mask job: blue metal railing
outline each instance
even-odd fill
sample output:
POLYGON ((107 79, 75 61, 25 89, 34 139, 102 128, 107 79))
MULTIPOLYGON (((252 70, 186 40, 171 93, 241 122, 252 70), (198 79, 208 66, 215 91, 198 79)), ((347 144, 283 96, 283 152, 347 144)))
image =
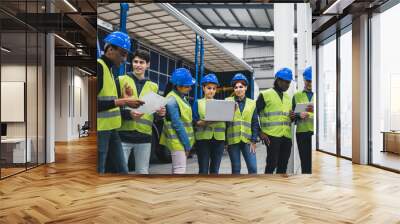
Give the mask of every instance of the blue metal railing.
MULTIPOLYGON (((202 37, 200 37, 200 81, 203 77, 204 73, 204 38, 202 37)), ((203 96, 203 90, 201 86, 200 87, 200 98, 204 97, 203 96)))
MULTIPOLYGON (((129 4, 127 3, 120 3, 120 31, 126 33, 127 33, 126 27, 127 19, 127 14, 129 10, 129 4)), ((124 63, 120 65, 119 70, 119 75, 125 74, 126 68, 127 63, 125 61, 124 63)))

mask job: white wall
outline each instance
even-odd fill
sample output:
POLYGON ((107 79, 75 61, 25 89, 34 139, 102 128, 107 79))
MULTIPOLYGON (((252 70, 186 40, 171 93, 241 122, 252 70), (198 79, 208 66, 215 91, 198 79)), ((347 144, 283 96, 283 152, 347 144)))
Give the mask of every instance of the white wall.
POLYGON ((244 55, 245 61, 249 64, 254 68, 254 72, 255 82, 261 90, 273 87, 274 77, 273 67, 263 67, 266 65, 273 65, 274 50, 274 46, 262 46, 248 45, 244 50, 244 55))
MULTIPOLYGON (((45 141, 44 136, 45 132, 44 127, 45 123, 44 110, 44 96, 45 92, 44 87, 44 75, 42 72, 42 67, 29 65, 13 63, 14 64, 2 64, 1 69, 1 82, 24 82, 26 86, 26 108, 25 105, 21 108, 24 114, 26 109, 26 120, 23 122, 7 122, 7 137, 12 138, 24 138, 25 134, 30 141, 32 160, 34 163, 38 157, 40 163, 44 163, 44 159, 45 141)), ((1 108, 2 112, 4 110, 12 110, 9 108, 1 108)))
POLYGON ((240 58, 243 58, 243 43, 227 42, 221 42, 222 45, 232 53, 236 56, 240 58))
POLYGON ((56 85, 55 100, 55 112, 56 126, 55 141, 68 141, 76 139, 79 137, 78 128, 78 124, 83 125, 88 119, 88 78, 75 68, 69 67, 56 67, 56 80, 55 87, 56 85))

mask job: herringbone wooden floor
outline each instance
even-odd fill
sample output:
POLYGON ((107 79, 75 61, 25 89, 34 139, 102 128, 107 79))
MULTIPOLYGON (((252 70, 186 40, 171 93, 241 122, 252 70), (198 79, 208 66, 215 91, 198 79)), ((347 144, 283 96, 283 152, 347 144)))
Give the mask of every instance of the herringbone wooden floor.
POLYGON ((80 141, 57 145, 57 163, 43 166, 4 180, 0 182, 0 223, 179 223, 330 223, 400 223, 400 175, 367 166, 352 165, 351 162, 320 153, 314 153, 314 175, 302 175, 289 177, 275 176, 260 176, 222 177, 218 178, 153 176, 149 177, 127 176, 99 176, 96 172, 96 149, 95 138, 91 137, 80 141))

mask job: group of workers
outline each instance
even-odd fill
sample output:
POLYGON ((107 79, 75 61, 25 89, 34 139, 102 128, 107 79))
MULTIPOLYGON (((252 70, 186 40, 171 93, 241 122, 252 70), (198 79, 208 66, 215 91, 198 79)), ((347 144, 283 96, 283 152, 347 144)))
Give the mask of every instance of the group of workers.
POLYGON ((297 123, 296 134, 301 162, 302 173, 311 173, 311 140, 313 133, 313 107, 309 106, 305 112, 294 113, 296 104, 313 102, 313 96, 311 82, 311 67, 305 69, 304 74, 305 85, 304 90, 295 94, 293 98, 286 93, 293 78, 292 70, 286 68, 280 69, 275 75, 274 87, 261 92, 257 100, 253 100, 245 96, 249 83, 245 75, 239 73, 234 76, 231 82, 233 89, 233 96, 225 99, 236 101, 233 122, 212 122, 204 120, 206 111, 206 101, 214 99, 219 83, 215 74, 209 74, 203 77, 200 83, 204 93, 204 98, 198 100, 191 106, 186 97, 196 83, 189 70, 182 68, 178 68, 171 74, 170 82, 173 87, 166 95, 169 100, 166 106, 160 108, 153 114, 145 114, 134 110, 145 103, 139 99, 150 92, 158 93, 158 85, 145 78, 144 74, 150 64, 149 53, 139 49, 134 52, 132 58, 132 71, 115 79, 111 71, 111 67, 118 67, 126 60, 131 48, 130 38, 127 34, 117 31, 108 35, 104 40, 105 44, 104 53, 98 60, 98 110, 97 114, 98 168, 99 173, 113 172, 120 173, 128 173, 128 162, 130 154, 134 153, 135 163, 135 174, 148 174, 152 140, 152 125, 155 120, 163 120, 163 128, 161 133, 160 144, 164 146, 171 152, 172 164, 172 174, 185 174, 187 158, 196 143, 195 151, 198 156, 199 174, 218 174, 223 154, 226 148, 231 162, 232 174, 240 174, 241 166, 241 155, 243 155, 249 174, 257 174, 256 145, 258 138, 262 140, 266 146, 267 152, 265 173, 286 173, 292 145, 292 122, 297 123))

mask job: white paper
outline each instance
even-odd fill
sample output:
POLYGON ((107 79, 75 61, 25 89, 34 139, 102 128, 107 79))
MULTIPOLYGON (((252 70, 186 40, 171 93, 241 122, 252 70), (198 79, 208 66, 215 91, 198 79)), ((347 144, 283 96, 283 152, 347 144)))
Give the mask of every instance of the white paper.
POLYGON ((136 109, 131 109, 131 110, 147 114, 151 114, 155 112, 168 103, 169 99, 159 95, 153 92, 149 92, 149 93, 139 98, 140 100, 144 101, 145 104, 136 109))
POLYGON ((312 107, 313 103, 298 103, 300 104, 296 104, 295 111, 293 112, 297 113, 306 112, 307 110, 307 108, 310 104, 312 107))
POLYGON ((206 112, 205 119, 203 120, 210 121, 232 121, 234 116, 235 105, 235 101, 221 100, 207 100, 206 103, 206 112))

